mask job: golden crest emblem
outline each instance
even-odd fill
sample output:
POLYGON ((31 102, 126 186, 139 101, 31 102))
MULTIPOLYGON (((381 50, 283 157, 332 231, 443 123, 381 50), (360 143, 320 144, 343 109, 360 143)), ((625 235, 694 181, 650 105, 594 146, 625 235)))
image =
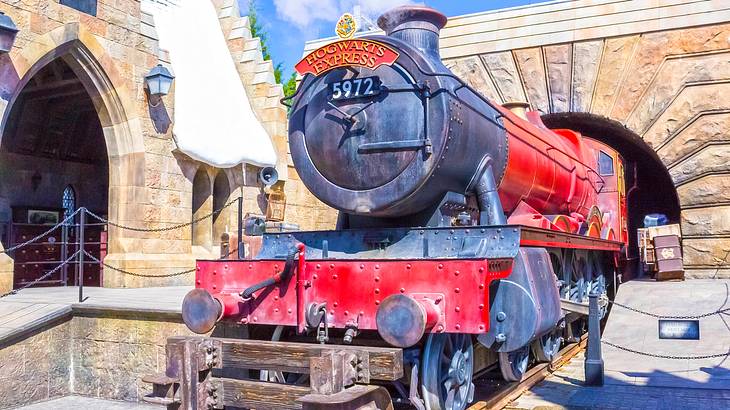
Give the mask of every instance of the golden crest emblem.
POLYGON ((661 255, 662 259, 671 259, 675 257, 674 252, 675 251, 671 248, 665 248, 661 250, 661 255))
POLYGON ((357 30, 356 22, 353 16, 349 13, 344 13, 339 19, 336 26, 336 32, 339 37, 345 39, 351 38, 357 30))

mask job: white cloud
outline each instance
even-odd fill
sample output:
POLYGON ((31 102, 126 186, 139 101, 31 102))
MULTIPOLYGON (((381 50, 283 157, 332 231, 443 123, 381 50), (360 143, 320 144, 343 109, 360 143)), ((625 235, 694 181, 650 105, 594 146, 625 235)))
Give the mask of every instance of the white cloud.
POLYGON ((374 21, 385 11, 394 7, 406 4, 418 4, 411 0, 368 0, 364 1, 352 0, 273 0, 278 16, 283 20, 291 23, 303 30, 307 29, 317 22, 335 22, 344 12, 352 12, 354 5, 359 3, 361 7, 362 13, 374 21))

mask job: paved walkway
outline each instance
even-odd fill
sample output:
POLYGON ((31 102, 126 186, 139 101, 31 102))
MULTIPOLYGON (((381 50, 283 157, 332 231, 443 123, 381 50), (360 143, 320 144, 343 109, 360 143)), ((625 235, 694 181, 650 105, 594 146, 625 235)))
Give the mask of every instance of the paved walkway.
MULTIPOLYGON (((641 352, 673 356, 696 356, 718 354, 726 356, 706 359, 678 359, 656 358, 625 351, 603 344, 602 348, 606 374, 606 382, 621 385, 630 384, 642 386, 667 387, 691 387, 701 389, 730 389, 730 359, 727 355, 730 351, 730 313, 716 314, 699 319, 700 331, 700 340, 658 339, 658 318, 634 312, 615 305, 611 311, 602 338, 605 341, 641 352)), ((698 315, 730 308, 730 280, 708 280, 676 282, 632 281, 620 286, 616 301, 624 305, 660 315, 682 316, 687 315, 698 315)))
POLYGON ((17 408, 21 410, 156 410, 161 410, 162 406, 142 403, 115 401, 78 396, 68 396, 17 408))
POLYGON ((21 291, 17 294, 0 299, 0 343, 25 333, 33 331, 52 321, 61 319, 77 311, 120 311, 180 315, 183 296, 193 287, 180 286, 176 287, 136 288, 119 289, 90 287, 84 287, 84 303, 78 303, 78 287, 29 288, 21 291))
POLYGON ((506 409, 562 409, 579 410, 590 409, 623 410, 681 410, 688 409, 721 410, 730 409, 730 385, 728 390, 673 387, 651 387, 620 383, 607 383, 601 387, 584 387, 584 357, 581 353, 552 375, 510 404, 506 409))

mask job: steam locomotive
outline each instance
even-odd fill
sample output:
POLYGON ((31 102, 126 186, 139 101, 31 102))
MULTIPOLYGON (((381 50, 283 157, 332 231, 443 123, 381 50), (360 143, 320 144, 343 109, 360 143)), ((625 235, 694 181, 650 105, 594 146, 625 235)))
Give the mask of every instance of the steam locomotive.
POLYGON ((183 301, 183 319, 190 329, 201 334, 210 331, 220 319, 248 325, 252 335, 345 344, 388 345, 403 348, 406 360, 416 371, 404 382, 416 385, 425 409, 463 409, 474 397, 473 372, 495 358, 506 381, 521 380, 531 360, 551 361, 564 339, 580 335, 579 312, 591 291, 606 296, 627 243, 627 215, 622 157, 607 145, 567 129, 547 129, 537 113, 521 103, 499 105, 476 92, 443 64, 439 55, 439 33, 447 18, 431 8, 405 5, 385 13, 377 22, 386 34, 344 39, 324 46, 307 55, 296 67, 304 76, 292 100, 289 125, 291 156, 301 180, 320 200, 340 211, 335 231, 264 233, 260 253, 239 260, 199 260, 195 288, 183 301))

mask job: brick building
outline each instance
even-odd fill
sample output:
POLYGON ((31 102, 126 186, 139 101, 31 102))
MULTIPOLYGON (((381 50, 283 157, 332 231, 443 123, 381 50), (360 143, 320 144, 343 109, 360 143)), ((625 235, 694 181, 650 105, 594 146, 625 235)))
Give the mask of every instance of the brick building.
MULTIPOLYGON (((159 104, 151 104, 145 88, 145 77, 156 64, 169 65, 168 53, 160 48, 153 15, 143 12, 145 0, 2 0, 0 8, 19 29, 11 51, 0 55, 0 222, 3 246, 7 247, 22 240, 16 233, 33 218, 44 218, 44 210, 63 215, 64 207, 85 207, 118 223, 139 228, 158 228, 188 222, 242 196, 246 213, 265 214, 268 199, 257 180, 258 168, 244 164, 223 170, 195 160, 177 149, 173 134, 175 85, 159 104)), ((251 37, 247 17, 241 17, 235 0, 213 0, 225 41, 252 106, 271 139, 279 158, 276 166, 283 180, 274 188, 286 194, 285 220, 306 229, 329 227, 334 223, 334 213, 312 197, 299 181, 288 156, 286 110, 278 101, 283 97, 282 86, 275 83, 272 63, 262 59, 260 40, 251 37)), ((215 218, 209 218, 193 226, 164 232, 140 232, 108 227, 105 263, 142 274, 160 275, 192 268, 196 257, 218 257, 217 241, 223 231, 235 229, 237 209, 234 205, 215 218)), ((192 284, 192 274, 161 279, 136 277, 105 269, 102 276, 102 286, 127 287, 192 284)), ((19 285, 19 267, 8 255, 0 255, 0 291, 19 285)), ((33 274, 48 270, 41 266, 33 274)), ((73 284, 73 273, 66 282, 73 284)))

